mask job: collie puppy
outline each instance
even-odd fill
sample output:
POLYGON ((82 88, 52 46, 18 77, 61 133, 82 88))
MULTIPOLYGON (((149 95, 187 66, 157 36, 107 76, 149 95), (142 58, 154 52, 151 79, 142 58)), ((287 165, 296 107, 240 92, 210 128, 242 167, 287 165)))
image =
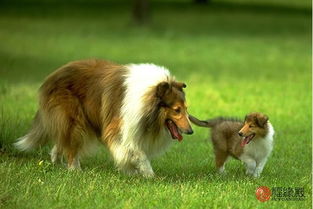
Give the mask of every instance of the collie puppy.
POLYGON ((27 135, 18 139, 15 145, 21 150, 29 150, 45 143, 50 140, 54 145, 51 152, 51 159, 53 163, 57 162, 61 157, 65 156, 69 170, 80 169, 80 157, 88 151, 92 144, 99 141, 106 145, 112 155, 118 169, 129 174, 139 174, 146 177, 153 177, 154 173, 149 160, 166 149, 172 139, 183 140, 182 133, 189 134, 193 133, 188 116, 184 92, 185 84, 174 80, 166 68, 150 64, 141 64, 119 65, 99 60, 84 60, 72 62, 63 66, 47 77, 39 91, 39 108, 34 119, 32 128, 27 135))
POLYGON ((273 148, 273 140, 274 130, 267 116, 261 113, 250 113, 245 118, 244 122, 236 119, 229 119, 221 117, 204 121, 196 118, 190 115, 189 118, 195 124, 199 126, 212 128, 211 137, 214 149, 216 167, 220 173, 224 173, 224 165, 228 157, 231 156, 242 161, 246 164, 246 174, 251 175, 255 177, 259 177, 273 148))

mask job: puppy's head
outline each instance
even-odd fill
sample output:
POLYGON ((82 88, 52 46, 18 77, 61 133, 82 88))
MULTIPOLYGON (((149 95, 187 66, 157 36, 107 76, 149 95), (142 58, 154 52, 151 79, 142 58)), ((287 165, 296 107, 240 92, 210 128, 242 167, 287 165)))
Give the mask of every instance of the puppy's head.
POLYGON ((183 139, 181 133, 187 134, 191 134, 193 133, 188 116, 187 108, 185 98, 185 94, 183 89, 187 86, 183 83, 173 81, 171 82, 161 82, 157 87, 156 94, 159 100, 159 106, 163 109, 165 121, 164 122, 173 139, 176 139, 180 141, 183 139))
POLYGON ((252 139, 257 138, 264 138, 267 132, 267 125, 268 119, 269 119, 267 115, 260 113, 249 113, 245 118, 244 124, 240 131, 238 133, 243 139, 242 143, 240 144, 243 146, 249 143, 252 139))

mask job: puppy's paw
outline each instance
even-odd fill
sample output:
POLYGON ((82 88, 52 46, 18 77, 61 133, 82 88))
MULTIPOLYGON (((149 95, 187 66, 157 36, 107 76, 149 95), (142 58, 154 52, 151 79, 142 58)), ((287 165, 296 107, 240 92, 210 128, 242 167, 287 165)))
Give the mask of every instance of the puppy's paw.
POLYGON ((254 172, 253 175, 254 178, 259 178, 260 177, 260 173, 258 172, 254 172))
POLYGON ((255 172, 251 170, 247 169, 249 170, 246 170, 246 175, 249 176, 253 176, 255 172))
POLYGON ((227 173, 224 167, 225 166, 221 167, 217 169, 217 173, 221 175, 225 175, 227 173))

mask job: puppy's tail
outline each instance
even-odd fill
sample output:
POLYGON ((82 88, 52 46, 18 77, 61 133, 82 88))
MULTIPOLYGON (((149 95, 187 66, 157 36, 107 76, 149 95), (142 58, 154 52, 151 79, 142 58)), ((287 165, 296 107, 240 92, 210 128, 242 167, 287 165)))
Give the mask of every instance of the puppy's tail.
POLYGON ((206 127, 211 128, 225 120, 224 118, 220 117, 207 120, 200 120, 195 117, 191 115, 189 115, 189 120, 194 124, 201 127, 206 127))
POLYGON ((48 138, 42 123, 42 119, 40 114, 38 110, 34 119, 32 127, 29 133, 26 135, 22 137, 18 138, 16 143, 14 143, 14 146, 21 151, 29 151, 39 146, 44 145, 47 141, 48 138))

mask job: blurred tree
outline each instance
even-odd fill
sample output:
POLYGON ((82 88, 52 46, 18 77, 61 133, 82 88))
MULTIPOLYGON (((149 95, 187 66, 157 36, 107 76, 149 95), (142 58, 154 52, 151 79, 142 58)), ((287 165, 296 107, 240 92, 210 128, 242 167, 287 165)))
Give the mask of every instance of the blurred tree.
POLYGON ((149 4, 149 0, 133 0, 133 15, 134 19, 138 24, 142 24, 148 21, 149 15, 149 9, 150 11, 149 4))

